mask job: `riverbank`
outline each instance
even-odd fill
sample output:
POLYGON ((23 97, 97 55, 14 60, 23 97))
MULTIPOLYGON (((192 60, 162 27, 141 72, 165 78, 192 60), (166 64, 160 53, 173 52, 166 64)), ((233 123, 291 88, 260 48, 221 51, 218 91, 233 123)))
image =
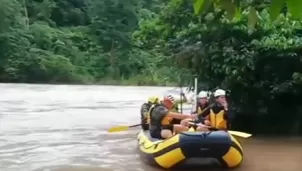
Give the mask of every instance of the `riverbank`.
POLYGON ((105 85, 115 85, 132 86, 169 86, 179 86, 179 83, 157 80, 151 79, 146 76, 138 76, 128 79, 121 79, 115 80, 110 78, 106 78, 101 80, 97 82, 96 83, 96 84, 105 85))
POLYGON ((90 80, 92 79, 87 80, 83 79, 84 80, 71 81, 73 82, 65 81, 67 82, 62 81, 58 81, 40 82, 36 82, 32 81, 26 82, 14 82, 0 81, 0 83, 8 83, 23 84, 21 83, 30 84, 45 84, 58 85, 62 84, 73 85, 109 85, 118 86, 116 85, 125 86, 151 86, 170 87, 174 87, 179 86, 179 83, 164 81, 152 80, 148 79, 147 80, 145 76, 137 76, 139 77, 135 77, 128 79, 117 79, 115 80, 111 78, 106 78, 96 81, 90 80))

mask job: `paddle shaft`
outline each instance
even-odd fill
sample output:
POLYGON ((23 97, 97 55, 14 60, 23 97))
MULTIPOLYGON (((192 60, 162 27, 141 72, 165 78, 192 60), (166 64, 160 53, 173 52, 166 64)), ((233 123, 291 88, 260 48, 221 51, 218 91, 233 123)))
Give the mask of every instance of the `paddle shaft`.
MULTIPOLYGON (((206 128, 210 131, 217 131, 221 130, 222 131, 226 131, 235 136, 241 137, 243 138, 247 138, 253 135, 248 133, 238 131, 234 131, 225 129, 219 129, 205 126, 205 128, 206 128)), ((196 123, 190 122, 188 123, 195 126, 198 126, 196 123)))
POLYGON ((130 128, 136 127, 142 125, 140 124, 134 124, 136 125, 124 126, 119 126, 113 127, 108 130, 108 132, 116 132, 125 131, 129 129, 130 128))
POLYGON ((143 124, 137 124, 129 126, 129 128, 136 127, 141 125, 143 124))

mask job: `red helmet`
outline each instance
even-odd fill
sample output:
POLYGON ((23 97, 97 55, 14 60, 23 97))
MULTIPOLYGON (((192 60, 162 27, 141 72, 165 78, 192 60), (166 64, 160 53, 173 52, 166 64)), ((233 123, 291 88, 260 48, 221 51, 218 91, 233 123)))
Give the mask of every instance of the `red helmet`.
POLYGON ((171 95, 165 95, 163 99, 163 101, 167 102, 168 101, 173 104, 174 104, 174 97, 171 95))

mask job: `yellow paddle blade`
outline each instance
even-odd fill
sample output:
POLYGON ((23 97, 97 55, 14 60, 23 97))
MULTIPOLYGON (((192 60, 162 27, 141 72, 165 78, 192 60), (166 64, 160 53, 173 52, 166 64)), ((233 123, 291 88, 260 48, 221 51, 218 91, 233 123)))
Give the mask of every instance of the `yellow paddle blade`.
POLYGON ((231 131, 229 130, 228 132, 233 135, 236 136, 244 138, 248 138, 252 136, 253 135, 248 133, 236 131, 231 131))
POLYGON ((129 129, 129 126, 116 126, 111 128, 107 131, 110 132, 116 132, 125 131, 129 129))

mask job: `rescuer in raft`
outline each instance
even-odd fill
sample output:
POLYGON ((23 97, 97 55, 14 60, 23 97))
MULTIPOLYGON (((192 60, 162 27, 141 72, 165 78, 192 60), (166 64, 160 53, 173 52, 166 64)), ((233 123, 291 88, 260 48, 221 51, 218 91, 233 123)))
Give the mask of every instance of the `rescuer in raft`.
MULTIPOLYGON (((214 92, 214 94, 215 102, 205 109, 204 110, 199 116, 197 120, 193 121, 195 123, 203 123, 197 129, 198 131, 202 131, 207 130, 207 128, 215 129, 220 130, 225 130, 230 129, 230 124, 233 118, 233 114, 229 111, 228 104, 226 100, 226 93, 223 89, 219 89, 214 92)), ((188 120, 182 121, 182 125, 187 125, 190 120, 186 119, 188 120)))
POLYGON ((226 100, 226 94, 225 90, 219 89, 217 89, 214 93, 215 103, 212 105, 201 114, 201 116, 206 120, 199 120, 199 119, 195 122, 199 122, 204 123, 208 126, 213 129, 224 130, 230 129, 231 124, 230 124, 233 118, 233 116, 231 112, 228 107, 228 104, 226 100))
POLYGON ((148 98, 148 101, 143 104, 142 105, 140 110, 141 118, 141 126, 143 130, 148 130, 149 127, 147 119, 148 117, 148 113, 152 105, 157 104, 161 103, 160 102, 160 101, 159 97, 155 96, 153 96, 148 98))
POLYGON ((173 133, 178 133, 189 130, 188 126, 184 126, 179 124, 171 124, 171 120, 175 118, 180 120, 185 119, 191 118, 192 119, 197 119, 197 115, 187 115, 174 112, 171 111, 172 108, 174 104, 174 100, 173 96, 165 96, 160 104, 153 105, 150 110, 149 112, 150 116, 149 126, 149 130, 151 137, 161 139, 165 139, 173 136, 173 133))
POLYGON ((202 114, 205 109, 209 106, 208 101, 208 93, 206 91, 202 91, 198 94, 197 99, 198 97, 197 110, 192 113, 202 114))
MULTIPOLYGON (((191 114, 197 114, 198 119, 200 120, 204 120, 202 116, 201 114, 207 109, 209 105, 208 100, 208 93, 205 91, 200 91, 200 92, 197 96, 197 105, 196 110, 191 114)), ((186 126, 190 126, 189 122, 193 120, 189 119, 186 119, 181 121, 181 124, 186 126)), ((210 124, 208 120, 205 120, 205 125, 204 124, 202 128, 207 127, 206 125, 209 125, 210 124)), ((200 126, 199 131, 201 128, 200 126)))

